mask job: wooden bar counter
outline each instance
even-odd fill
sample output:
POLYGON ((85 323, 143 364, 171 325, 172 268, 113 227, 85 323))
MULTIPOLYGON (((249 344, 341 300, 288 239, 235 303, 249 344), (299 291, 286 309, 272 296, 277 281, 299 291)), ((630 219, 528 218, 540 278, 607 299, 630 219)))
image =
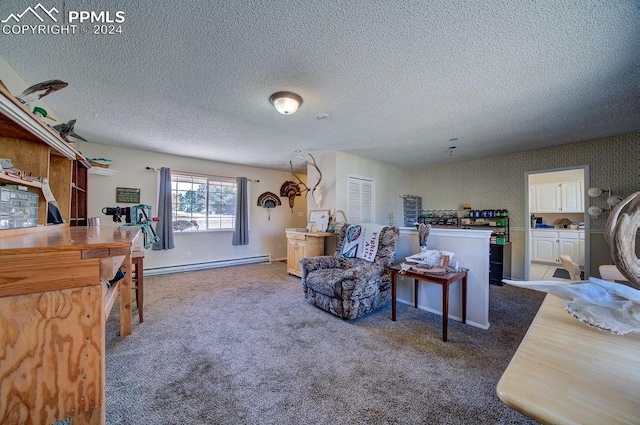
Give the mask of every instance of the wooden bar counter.
POLYGON ((61 225, 47 227, 35 232, 14 236, 0 237, 0 424, 49 424, 70 416, 72 424, 105 424, 105 308, 105 280, 113 278, 115 272, 121 264, 126 273, 119 286, 121 293, 121 336, 131 333, 131 252, 133 244, 141 230, 136 227, 72 227, 61 225))
POLYGON ((614 335, 580 322, 564 310, 564 300, 552 295, 547 295, 525 337, 498 384, 497 393, 501 400, 514 409, 542 423, 549 424, 640 424, 640 334, 614 335))

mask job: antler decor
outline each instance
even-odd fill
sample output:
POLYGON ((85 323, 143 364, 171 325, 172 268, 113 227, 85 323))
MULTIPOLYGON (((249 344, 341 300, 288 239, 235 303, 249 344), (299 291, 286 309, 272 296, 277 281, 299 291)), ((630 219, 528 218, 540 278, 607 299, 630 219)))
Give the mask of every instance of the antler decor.
POLYGON ((604 235, 606 242, 610 245, 611 256, 616 267, 629 281, 628 285, 640 290, 640 259, 636 256, 634 239, 640 226, 640 192, 636 192, 625 199, 616 206, 611 212, 606 223, 604 235), (626 209, 628 212, 622 212, 626 209))
MULTIPOLYGON (((314 187, 310 189, 295 173, 293 167, 292 163, 290 160, 291 173, 298 181, 298 185, 305 187, 301 192, 301 194, 304 193, 306 197, 309 192, 311 192, 312 196, 317 205, 321 200, 322 195, 319 189, 319 186, 322 180, 322 173, 318 166, 316 161, 312 154, 308 154, 311 158, 312 162, 306 161, 305 160, 305 164, 311 165, 318 171, 319 177, 317 182, 314 187), (318 199, 315 199, 317 195, 318 199)), ((320 205, 317 206, 320 207, 320 205)))

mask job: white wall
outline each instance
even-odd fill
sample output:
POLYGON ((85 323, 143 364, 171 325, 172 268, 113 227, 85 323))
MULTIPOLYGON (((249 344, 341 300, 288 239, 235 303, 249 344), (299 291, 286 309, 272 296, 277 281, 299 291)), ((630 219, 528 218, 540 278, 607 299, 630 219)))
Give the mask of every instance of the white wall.
POLYGON ((374 180, 375 192, 375 223, 386 225, 390 222, 389 215, 393 214, 395 224, 400 226, 404 224, 403 200, 399 196, 406 193, 411 175, 410 170, 397 166, 366 159, 343 152, 336 152, 336 208, 347 212, 348 200, 348 179, 350 175, 364 177, 374 180))
POLYGON ((116 175, 108 176, 89 174, 88 208, 90 217, 100 217, 102 226, 114 226, 112 219, 101 212, 102 208, 108 206, 129 206, 133 204, 117 204, 115 200, 116 187, 141 188, 140 203, 153 205, 153 215, 157 214, 157 172, 145 170, 146 166, 159 168, 164 166, 175 170, 235 177, 245 176, 251 179, 259 179, 260 183, 249 183, 250 197, 250 227, 249 246, 232 246, 232 231, 194 232, 174 232, 175 249, 163 251, 145 250, 145 269, 192 264, 257 256, 270 254, 275 259, 286 258, 286 244, 285 227, 304 227, 306 223, 306 202, 304 197, 297 197, 295 204, 293 214, 289 208, 287 198, 281 198, 282 204, 271 211, 271 217, 269 221, 267 210, 257 206, 257 198, 264 192, 269 191, 279 195, 280 186, 291 177, 289 173, 285 172, 186 157, 181 157, 152 152, 115 147, 90 143, 82 143, 78 149, 87 157, 103 157, 113 160, 111 168, 119 171, 116 175), (187 259, 187 252, 191 252, 191 258, 187 259))

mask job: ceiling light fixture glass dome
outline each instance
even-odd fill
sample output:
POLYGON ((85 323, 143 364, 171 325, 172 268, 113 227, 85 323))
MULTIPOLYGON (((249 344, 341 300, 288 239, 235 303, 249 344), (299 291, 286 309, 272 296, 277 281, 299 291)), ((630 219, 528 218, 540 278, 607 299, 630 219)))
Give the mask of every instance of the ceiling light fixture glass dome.
POLYGON ((269 99, 270 103, 274 105, 275 109, 280 113, 286 115, 291 115, 296 112, 302 103, 302 98, 298 95, 294 93, 290 92, 277 92, 272 95, 269 99))

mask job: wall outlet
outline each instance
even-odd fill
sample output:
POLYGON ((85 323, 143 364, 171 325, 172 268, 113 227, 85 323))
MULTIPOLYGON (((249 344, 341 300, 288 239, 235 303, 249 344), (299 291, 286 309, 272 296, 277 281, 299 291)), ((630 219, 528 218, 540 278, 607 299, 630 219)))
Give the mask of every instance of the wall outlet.
POLYGON ((297 212, 297 216, 299 217, 303 217, 305 215, 301 212, 297 212))
POLYGON ((186 253, 186 257, 187 259, 191 259, 192 257, 192 253, 191 251, 187 251, 186 253))
POLYGON ((283 245, 281 244, 279 244, 278 247, 279 250, 282 250, 283 249, 283 245))

